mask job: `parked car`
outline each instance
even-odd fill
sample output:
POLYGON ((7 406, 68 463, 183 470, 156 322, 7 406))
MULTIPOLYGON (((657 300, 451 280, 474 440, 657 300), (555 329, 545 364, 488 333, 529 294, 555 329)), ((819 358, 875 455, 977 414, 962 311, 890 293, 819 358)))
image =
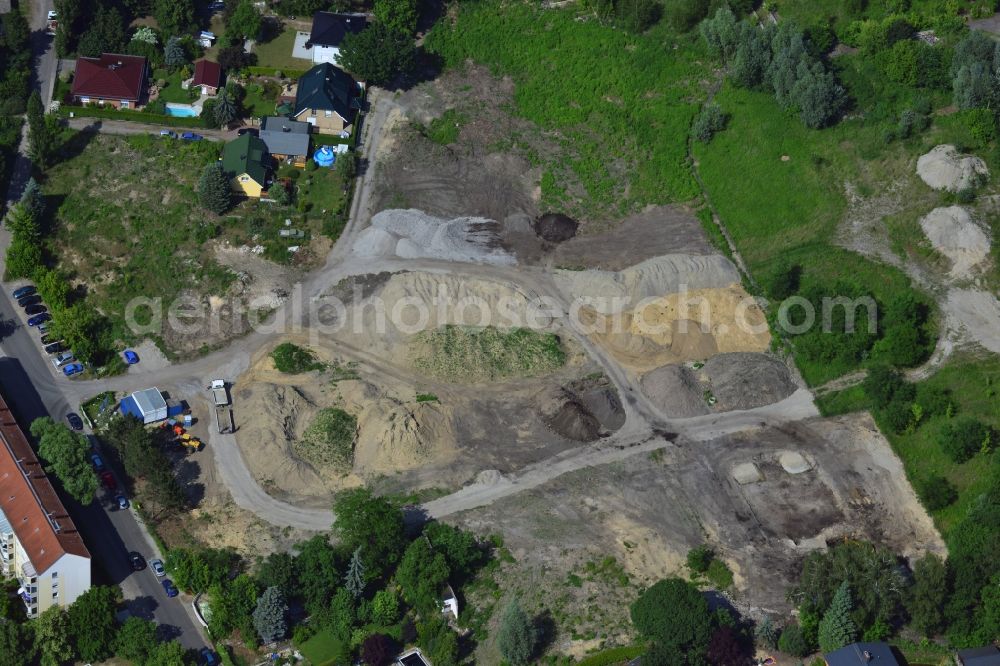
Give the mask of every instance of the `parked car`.
POLYGON ((217 666, 219 663, 219 658, 211 649, 206 647, 200 651, 201 661, 200 663, 204 666, 217 666))
POLYGON ((146 568, 146 563, 142 556, 137 552, 130 552, 128 557, 131 567, 133 571, 140 571, 146 568))
POLYGON ((126 363, 129 365, 135 364, 139 362, 139 358, 136 352, 128 349, 123 352, 123 357, 126 363))
POLYGON ((26 296, 36 293, 36 287, 32 285, 26 285, 16 289, 12 293, 12 297, 15 299, 19 299, 26 296))
POLYGON ((76 360, 72 352, 63 352, 51 360, 55 368, 59 368, 66 365, 76 360))
POLYGON ((57 12, 54 10, 49 10, 47 13, 47 20, 50 21, 57 20, 58 16, 57 12))
POLYGON ((42 299, 39 295, 35 294, 28 294, 18 298, 17 301, 18 306, 25 308, 32 305, 41 303, 42 299))
POLYGON ((66 377, 70 377, 76 374, 82 373, 84 370, 84 366, 79 363, 72 363, 62 368, 63 372, 66 377))
POLYGON ((47 308, 43 305, 39 304, 29 305, 30 306, 25 307, 25 314, 29 316, 39 315, 47 312, 47 308))
POLYGON ((61 342, 56 342, 43 346, 43 350, 48 354, 59 353, 65 351, 65 350, 61 342))
POLYGON ((259 130, 256 128, 246 127, 242 127, 237 130, 237 135, 242 136, 246 134, 249 134, 253 136, 259 136, 259 130))
POLYGON ((198 134, 191 132, 185 132, 181 135, 181 139, 191 141, 201 141, 204 137, 198 134))
POLYGON ((176 139, 177 135, 175 131, 169 130, 165 130, 165 129, 160 131, 159 135, 162 137, 167 137, 176 139))
MULTIPOLYGON (((43 324, 51 319, 51 314, 44 312, 30 317, 27 321, 28 326, 33 327, 43 324)), ((45 332, 48 330, 47 327, 43 331, 40 327, 41 332, 45 332)))
POLYGON ((120 494, 115 497, 115 501, 117 505, 118 509, 123 510, 128 508, 129 504, 128 499, 122 494, 120 494))
POLYGON ((47 335, 48 334, 43 334, 40 339, 41 345, 49 345, 53 343, 62 341, 57 338, 58 337, 47 335))
MULTIPOLYGON (((44 323, 43 323, 39 325, 38 325, 37 329, 40 334, 44 335, 48 333, 49 329, 48 325, 44 323)), ((30 321, 29 324, 30 326, 30 321)))
POLYGON ((100 472, 104 471, 104 466, 103 461, 100 456, 96 453, 90 453, 90 459, 95 468, 96 472, 100 472))
POLYGON ((149 560, 148 564, 151 570, 155 576, 160 577, 165 576, 165 571, 163 563, 161 559, 156 558, 149 560))
POLYGON ((81 418, 78 414, 72 412, 66 415, 67 422, 68 422, 71 428, 78 431, 83 429, 83 422, 81 418))
POLYGON ((170 579, 166 579, 160 582, 169 598, 177 597, 179 593, 178 589, 174 585, 170 579))
POLYGON ((113 474, 109 471, 104 471, 100 473, 100 478, 103 484, 109 491, 113 491, 117 489, 117 483, 113 474))

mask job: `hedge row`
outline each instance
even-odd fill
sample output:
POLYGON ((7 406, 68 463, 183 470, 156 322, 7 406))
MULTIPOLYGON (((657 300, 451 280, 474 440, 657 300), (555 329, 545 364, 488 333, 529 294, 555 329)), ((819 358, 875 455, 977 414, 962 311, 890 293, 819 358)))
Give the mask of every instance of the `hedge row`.
POLYGON ((109 108, 62 105, 59 110, 60 117, 68 117, 71 112, 77 117, 103 118, 175 127, 204 129, 204 124, 200 117, 177 117, 158 114, 146 113, 138 111, 118 110, 109 108))
POLYGON ((251 74, 263 76, 276 76, 279 71, 286 78, 299 78, 309 70, 285 69, 272 67, 250 66, 245 69, 251 74))

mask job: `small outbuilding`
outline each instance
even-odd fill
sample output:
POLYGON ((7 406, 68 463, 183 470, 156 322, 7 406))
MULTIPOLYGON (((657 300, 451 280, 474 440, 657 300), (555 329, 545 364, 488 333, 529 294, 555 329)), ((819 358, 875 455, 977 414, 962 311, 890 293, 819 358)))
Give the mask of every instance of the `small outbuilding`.
POLYGON ((145 425, 168 419, 168 409, 166 401, 160 391, 156 388, 149 388, 144 390, 135 392, 123 399, 120 404, 120 410, 123 415, 130 415, 140 419, 145 425))
POLYGON ((216 95, 221 84, 221 78, 222 72, 221 67, 218 63, 205 59, 200 59, 195 62, 195 69, 192 85, 200 87, 204 95, 212 96, 216 95))
POLYGON ((983 647, 961 650, 956 653, 956 660, 959 666, 1000 666, 1000 650, 995 646, 992 645, 983 647))

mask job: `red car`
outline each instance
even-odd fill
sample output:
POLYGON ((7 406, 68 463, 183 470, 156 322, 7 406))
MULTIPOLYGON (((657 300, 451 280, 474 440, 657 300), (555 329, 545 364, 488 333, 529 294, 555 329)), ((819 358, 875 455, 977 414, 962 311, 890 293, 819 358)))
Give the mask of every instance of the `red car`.
POLYGON ((101 480, 107 489, 113 491, 117 489, 117 484, 115 479, 112 473, 108 471, 103 471, 100 475, 101 480))

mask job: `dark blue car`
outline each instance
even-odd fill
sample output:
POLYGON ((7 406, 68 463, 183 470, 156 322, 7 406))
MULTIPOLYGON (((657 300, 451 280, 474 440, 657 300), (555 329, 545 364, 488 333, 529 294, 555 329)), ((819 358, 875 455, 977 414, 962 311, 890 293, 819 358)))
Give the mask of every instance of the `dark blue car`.
POLYGON ((12 292, 12 296, 15 300, 20 299, 25 296, 31 295, 36 293, 36 288, 32 285, 27 285, 16 289, 12 292))
POLYGON ((191 132, 185 132, 181 135, 181 139, 185 140, 194 141, 199 141, 203 139, 201 135, 191 132))
POLYGON ((50 320, 52 318, 48 312, 44 312, 31 317, 27 321, 28 326, 32 327, 37 326, 41 324, 50 320))
POLYGON ((136 352, 128 349, 123 352, 124 361, 129 365, 135 364, 139 362, 139 358, 136 352))
POLYGON ((168 597, 172 598, 178 596, 179 592, 170 579, 164 579, 161 583, 168 597))

